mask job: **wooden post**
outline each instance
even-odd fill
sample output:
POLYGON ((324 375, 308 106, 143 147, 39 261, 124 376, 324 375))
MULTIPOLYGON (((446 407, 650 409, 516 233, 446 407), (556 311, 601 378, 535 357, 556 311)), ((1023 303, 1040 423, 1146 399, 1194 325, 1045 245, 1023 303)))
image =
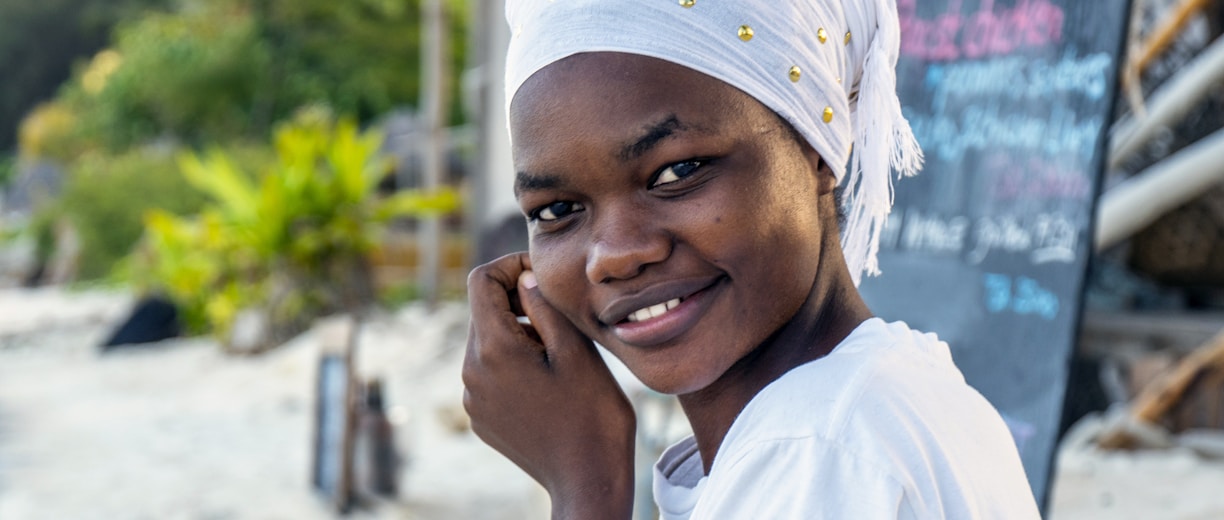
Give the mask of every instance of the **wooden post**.
POLYGON ((526 234, 519 207, 512 193, 514 177, 504 98, 505 84, 506 52, 512 35, 504 17, 505 5, 504 0, 473 0, 473 17, 480 22, 474 29, 478 34, 476 60, 476 94, 471 97, 476 107, 473 112, 478 128, 477 150, 478 160, 469 184, 470 196, 467 200, 470 236, 474 242, 469 261, 472 265, 491 260, 505 253, 526 248, 526 242, 516 243, 517 238, 513 232, 505 235, 507 223, 517 222, 524 239, 526 234))
MULTIPOLYGON (((425 128, 425 138, 421 140, 422 174, 422 189, 429 192, 439 189, 447 164, 447 146, 446 137, 449 109, 448 61, 449 33, 444 0, 426 0, 422 3, 424 30, 422 41, 422 83, 420 109, 425 128)), ((440 263, 442 245, 441 221, 436 217, 423 217, 418 235, 420 260, 419 282, 422 295, 431 308, 436 305, 439 295, 440 263)))

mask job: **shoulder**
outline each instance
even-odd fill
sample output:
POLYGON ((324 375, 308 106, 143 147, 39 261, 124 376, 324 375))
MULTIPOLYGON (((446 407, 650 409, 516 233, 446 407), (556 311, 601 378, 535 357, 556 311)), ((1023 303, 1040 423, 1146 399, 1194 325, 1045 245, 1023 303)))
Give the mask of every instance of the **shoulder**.
POLYGON ((728 434, 729 439, 764 439, 813 436, 830 439, 841 438, 863 412, 906 397, 913 390, 934 385, 937 390, 955 392, 969 389, 952 361, 947 345, 932 334, 923 334, 913 331, 902 322, 886 323, 877 317, 864 322, 828 355, 793 369, 763 389, 743 410, 728 434))
POLYGON ((713 481, 721 471, 729 475, 748 474, 767 482, 771 475, 826 494, 828 485, 861 486, 855 493, 871 491, 876 498, 905 497, 895 507, 909 507, 920 516, 974 518, 981 507, 996 511, 1030 511, 1036 518, 1036 509, 1011 436, 995 409, 967 383, 952 361, 948 346, 933 335, 915 332, 903 323, 867 320, 828 356, 796 368, 758 394, 732 426, 710 473, 713 481), (996 506, 982 506, 991 501, 1001 501, 996 506), (872 486, 862 485, 862 479, 871 480, 872 486))

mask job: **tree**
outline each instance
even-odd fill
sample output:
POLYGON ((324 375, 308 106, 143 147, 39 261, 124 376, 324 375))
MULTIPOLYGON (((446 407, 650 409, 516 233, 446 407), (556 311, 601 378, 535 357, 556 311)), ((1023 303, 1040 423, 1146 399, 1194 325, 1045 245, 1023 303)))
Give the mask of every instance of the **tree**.
MULTIPOLYGON (((152 12, 117 26, 111 48, 97 55, 64 86, 58 99, 76 119, 68 150, 100 146, 115 152, 152 139, 169 138, 193 145, 244 138, 258 140, 269 133, 273 124, 305 105, 325 105, 365 123, 398 107, 413 106, 418 100, 420 31, 417 1, 367 0, 332 2, 325 0, 184 0, 174 12, 152 12)), ((462 30, 454 30, 452 46, 456 70, 462 70, 464 36, 462 30)), ((462 9, 455 18, 457 28, 465 24, 462 9)))
MULTIPOLYGON (((169 152, 182 148, 200 149, 216 146, 240 149, 246 143, 264 143, 276 124, 304 106, 324 106, 363 125, 394 108, 415 105, 418 99, 419 51, 418 0, 178 0, 171 11, 147 12, 118 24, 111 38, 111 46, 76 68, 70 81, 62 86, 56 99, 31 112, 21 127, 23 157, 58 159, 69 173, 68 186, 91 186, 95 196, 120 197, 115 201, 97 200, 87 206, 110 215, 104 219, 92 218, 82 209, 75 221, 83 236, 99 238, 85 243, 84 255, 98 258, 87 276, 108 272, 117 253, 131 248, 136 237, 129 226, 115 226, 111 222, 138 222, 142 205, 126 203, 141 176, 166 175, 166 165, 156 162, 146 169, 128 167, 151 155, 136 151, 147 148, 169 152), (107 168, 122 159, 123 168, 107 168)), ((140 190, 145 201, 177 196, 178 183, 148 181, 148 188, 165 190, 165 194, 140 190)), ((453 33, 456 62, 462 61, 463 31, 453 33)), ((456 11, 456 26, 462 27, 463 11, 456 11)))
POLYGON ((6 0, 0 3, 0 79, 0 148, 0 152, 13 148, 18 123, 27 111, 56 94, 58 86, 70 76, 73 63, 94 54, 106 44, 112 27, 117 21, 131 16, 138 11, 164 7, 169 0, 6 0))

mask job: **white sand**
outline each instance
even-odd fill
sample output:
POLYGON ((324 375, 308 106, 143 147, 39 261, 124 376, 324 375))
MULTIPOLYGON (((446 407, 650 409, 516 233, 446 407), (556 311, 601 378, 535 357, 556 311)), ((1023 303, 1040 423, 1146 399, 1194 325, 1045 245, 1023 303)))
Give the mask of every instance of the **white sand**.
MULTIPOLYGON (((308 519, 334 516, 308 486, 314 378, 319 346, 312 332, 273 352, 256 358, 227 357, 208 338, 180 340, 100 355, 96 347, 132 304, 129 296, 100 293, 77 294, 52 289, 35 291, 0 290, 0 519, 308 519)), ((547 517, 546 497, 529 479, 468 432, 456 432, 450 425, 461 418, 459 368, 466 331, 466 309, 453 303, 431 314, 418 306, 375 318, 364 330, 358 357, 360 374, 384 376, 391 415, 402 420, 396 442, 412 461, 403 471, 402 499, 351 515, 355 518, 380 518, 505 520, 547 517)), ((1224 519, 1224 463, 1204 461, 1185 450, 1120 454, 1068 446, 1060 456, 1051 519, 1224 519)))
MULTIPOLYGON (((308 519, 334 516, 308 486, 314 378, 319 345, 310 333, 271 353, 254 359, 224 356, 210 339, 187 339, 100 355, 96 347, 131 305, 128 297, 102 294, 66 295, 54 290, 37 291, 0 291, 0 519, 308 519)), ((468 433, 454 433, 440 422, 458 404, 461 388, 457 371, 467 324, 464 307, 451 305, 431 315, 418 308, 379 318, 366 331, 359 356, 362 373, 387 377, 387 403, 409 420, 398 428, 399 446, 412 460, 403 472, 402 499, 352 516, 356 517, 507 520, 546 515, 541 494, 530 480, 468 433)))
MULTIPOLYGON (((1056 520, 1139 520, 1162 519, 1193 520, 1224 519, 1224 460, 1205 460, 1183 446, 1162 450, 1104 452, 1087 441, 1105 424, 1101 419, 1090 416, 1075 425, 1065 438, 1059 454, 1056 480, 1052 495, 1051 519, 1056 520)), ((1212 436, 1223 436, 1224 432, 1211 432, 1212 436)))

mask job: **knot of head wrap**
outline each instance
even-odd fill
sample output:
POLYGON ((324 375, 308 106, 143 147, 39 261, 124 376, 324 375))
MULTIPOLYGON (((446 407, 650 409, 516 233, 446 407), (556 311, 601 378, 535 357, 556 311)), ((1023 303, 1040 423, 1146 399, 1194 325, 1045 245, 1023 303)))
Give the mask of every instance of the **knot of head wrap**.
POLYGON ((679 64, 730 84, 753 97, 788 121, 826 161, 841 185, 846 222, 841 242, 849 271, 857 285, 862 273, 878 274, 878 242, 892 204, 892 171, 901 176, 916 174, 922 163, 922 153, 897 100, 895 66, 899 54, 900 32, 895 0, 807 0, 792 2, 756 0, 507 0, 506 13, 512 36, 507 58, 506 83, 506 110, 523 83, 537 71, 568 56, 589 52, 619 52, 648 56, 679 64))

